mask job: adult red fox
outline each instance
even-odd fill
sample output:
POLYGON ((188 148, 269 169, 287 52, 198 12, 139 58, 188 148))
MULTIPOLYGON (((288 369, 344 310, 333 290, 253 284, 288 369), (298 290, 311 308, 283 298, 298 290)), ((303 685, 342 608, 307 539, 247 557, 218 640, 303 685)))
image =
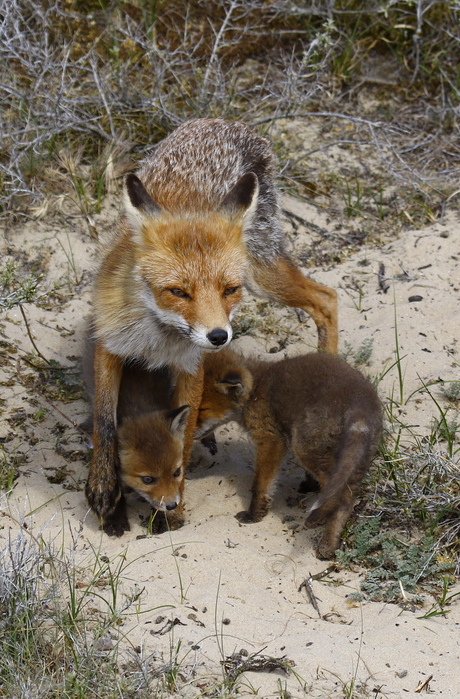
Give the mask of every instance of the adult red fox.
MULTIPOLYGON (((335 291, 303 276, 287 254, 280 225, 278 197, 274 182, 275 160, 267 141, 241 123, 231 123, 218 119, 198 119, 185 123, 163 140, 155 151, 142 162, 137 173, 126 177, 124 208, 115 237, 103 259, 95 280, 94 305, 95 371, 94 452, 86 488, 88 502, 100 519, 107 534, 121 535, 129 527, 121 494, 117 465, 116 405, 123 364, 135 359, 150 368, 169 367, 175 374, 174 406, 190 405, 190 412, 185 434, 184 457, 186 464, 193 438, 202 388, 202 356, 204 351, 216 351, 227 345, 232 338, 231 319, 240 299, 243 284, 283 304, 301 308, 311 315, 318 328, 319 348, 337 352, 337 303, 335 291)), ((170 516, 178 522, 182 519, 181 504, 170 516)))
POLYGON ((258 522, 267 514, 270 504, 269 489, 287 449, 291 448, 296 458, 320 485, 320 492, 307 506, 306 528, 326 524, 324 532, 317 546, 317 557, 330 559, 339 547, 343 529, 352 510, 359 487, 374 455, 382 432, 382 410, 376 391, 365 377, 339 357, 324 353, 314 353, 273 362, 246 359, 228 348, 219 353, 205 358, 204 387, 198 420, 198 435, 214 428, 217 424, 233 419, 239 422, 252 437, 256 448, 256 461, 251 503, 247 512, 240 513, 239 518, 241 522, 258 522))

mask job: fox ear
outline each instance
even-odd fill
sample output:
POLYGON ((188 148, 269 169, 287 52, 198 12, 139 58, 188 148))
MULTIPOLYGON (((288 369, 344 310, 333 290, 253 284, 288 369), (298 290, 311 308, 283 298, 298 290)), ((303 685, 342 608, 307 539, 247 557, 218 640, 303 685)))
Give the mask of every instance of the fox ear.
POLYGON ((217 387, 220 392, 230 396, 239 396, 243 394, 245 389, 243 378, 240 372, 233 370, 227 373, 224 377, 217 382, 217 387))
POLYGON ((221 211, 225 214, 232 218, 242 216, 243 220, 243 230, 249 226, 254 215, 258 199, 259 188, 257 175, 250 171, 241 177, 226 196, 221 204, 221 211))
POLYGON ((138 232, 141 228, 147 218, 157 218, 163 210, 161 208, 148 193, 141 181, 134 173, 129 173, 125 179, 124 198, 124 205, 126 214, 129 222, 134 231, 138 232))
POLYGON ((172 411, 170 411, 167 417, 171 420, 170 429, 173 435, 179 439, 183 439, 184 437, 185 429, 190 410, 190 406, 184 405, 172 411))

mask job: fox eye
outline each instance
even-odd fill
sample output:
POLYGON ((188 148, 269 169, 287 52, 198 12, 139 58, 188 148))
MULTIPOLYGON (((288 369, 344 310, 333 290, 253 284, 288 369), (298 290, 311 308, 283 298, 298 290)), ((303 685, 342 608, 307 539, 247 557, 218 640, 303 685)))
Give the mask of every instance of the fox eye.
POLYGON ((183 290, 179 288, 171 288, 167 290, 169 291, 175 296, 181 298, 190 298, 189 294, 188 294, 183 290))
POLYGON ((178 478, 181 474, 181 467, 180 467, 173 473, 173 477, 175 478, 178 478))
POLYGON ((239 290, 240 287, 239 286, 235 286, 233 287, 229 287, 224 290, 224 296, 229 296, 235 293, 239 290))
POLYGON ((140 477, 142 482, 147 485, 152 484, 154 484, 157 480, 158 479, 152 476, 143 476, 141 477, 140 477))

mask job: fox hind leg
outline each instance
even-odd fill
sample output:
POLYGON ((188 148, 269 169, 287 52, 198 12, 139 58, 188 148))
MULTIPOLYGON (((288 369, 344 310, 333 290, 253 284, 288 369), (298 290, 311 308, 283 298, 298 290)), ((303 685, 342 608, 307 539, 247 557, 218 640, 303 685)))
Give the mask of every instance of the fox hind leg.
POLYGON ((335 552, 340 546, 342 533, 353 509, 355 501, 355 494, 347 485, 338 498, 337 508, 326 518, 325 529, 316 547, 316 554, 319 559, 330 559, 334 557, 335 552))
POLYGON ((335 354, 338 350, 338 320, 337 293, 332 289, 316 282, 304 276, 287 256, 278 258, 269 264, 263 264, 252 261, 252 272, 256 283, 265 293, 268 297, 285 305, 302 309, 311 316, 317 327, 319 348, 335 354))

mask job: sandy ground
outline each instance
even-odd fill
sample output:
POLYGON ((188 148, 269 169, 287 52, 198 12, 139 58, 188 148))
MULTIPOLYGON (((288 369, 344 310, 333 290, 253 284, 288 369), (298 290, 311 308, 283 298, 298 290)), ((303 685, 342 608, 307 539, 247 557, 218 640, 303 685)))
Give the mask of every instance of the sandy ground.
MULTIPOLYGON (((246 438, 232 425, 219 429, 217 457, 203 456, 189 473, 186 485, 186 525, 179 531, 148 537, 143 522, 149 508, 137 498, 129 495, 130 532, 116 540, 101 534, 95 516, 88 510, 82 490, 87 474, 85 441, 57 409, 77 423, 86 416, 85 401, 49 404, 24 378, 34 373, 21 358, 33 349, 18 307, 0 313, 0 338, 18 349, 1 367, 2 411, 0 418, 0 435, 8 451, 27 454, 11 496, 1 498, 1 510, 26 523, 30 531, 67 549, 75 548, 75 559, 83 570, 98 552, 117 564, 125 555, 122 589, 128 595, 137 585, 142 591, 138 616, 128 616, 120 632, 127 636, 126 648, 138 646, 158 664, 170 661, 171 649, 180 649, 182 697, 196 696, 209 680, 222 678, 221 658, 243 648, 250 654, 259 652, 293 661, 295 673, 285 676, 281 671, 247 673, 239 679, 241 695, 280 696, 286 688, 292 697, 340 697, 355 677, 357 685, 354 696, 416 697, 418 687, 431 677, 420 694, 456 699, 460 696, 460 604, 453 605, 447 617, 419 618, 421 610, 405 611, 393 604, 349 601, 348 595, 359 588, 360 572, 339 571, 312 583, 322 618, 318 615, 300 584, 307 576, 323 571, 329 563, 316 560, 312 546, 317 533, 294 526, 302 522, 302 511, 286 505, 286 497, 295 494, 303 473, 289 460, 283 467, 271 512, 261 523, 242 526, 233 516, 248 504, 253 452, 246 438), (65 476, 61 484, 50 483, 48 477, 61 470, 65 476), (161 634, 168 619, 177 620, 172 631, 161 634), (41 421, 34 418, 40 407, 47 413, 41 421)), ((421 230, 408 230, 398 240, 377 248, 366 246, 342 264, 326 269, 309 268, 308 275, 340 291, 340 351, 357 351, 363 342, 373 338, 373 351, 366 371, 373 376, 383 374, 394 362, 397 341, 404 374, 404 398, 432 379, 458 380, 460 309, 460 227, 457 213, 448 211, 443 220, 421 230), (389 287, 386 294, 378 287, 377 271, 382 262, 389 287)), ((47 270, 40 288, 49 289, 57 281, 65 298, 47 310, 30 303, 25 308, 32 335, 42 355, 61 364, 72 366, 80 353, 84 321, 90 311, 91 271, 98 259, 97 245, 89 238, 80 219, 68 215, 54 221, 32 221, 9 231, 1 254, 23 255, 28 261, 44 255, 47 270)), ((316 345, 314 323, 300 321, 292 309, 268 309, 273 334, 257 330, 236 341, 244 351, 262 355, 286 345, 275 357, 302 352, 316 345)), ((428 432, 438 409, 429 398, 418 393, 398 408, 400 418, 420 436, 428 432)), ((305 219, 327 230, 329 220, 314 207, 286 196, 283 206, 305 219)), ((386 373, 378 388, 384 400, 401 392, 395 367, 386 373)), ((297 255, 312 234, 302 227, 295 233, 285 224, 294 250, 297 255)), ((16 524, 6 514, 0 517, 0 544, 15 530, 16 524)), ((95 220, 99 231, 110 227, 117 207, 111 206, 95 220)), ((247 301, 243 311, 258 314, 257 302, 247 301)))

